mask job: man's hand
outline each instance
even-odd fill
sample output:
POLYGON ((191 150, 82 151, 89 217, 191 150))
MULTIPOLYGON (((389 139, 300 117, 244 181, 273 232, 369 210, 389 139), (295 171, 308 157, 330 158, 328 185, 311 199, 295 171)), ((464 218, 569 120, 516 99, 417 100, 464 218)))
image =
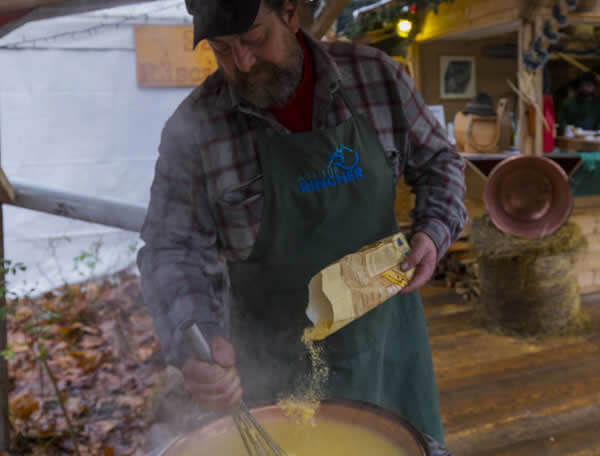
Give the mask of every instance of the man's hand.
POLYGON ((215 364, 206 363, 194 360, 188 360, 183 367, 184 384, 186 391, 191 394, 200 406, 209 410, 220 411, 230 409, 240 402, 242 395, 242 390, 239 376, 235 364, 235 353, 232 345, 221 337, 216 337, 211 342, 212 354, 215 364))
POLYGON ((415 268, 415 272, 413 277, 406 288, 405 288, 398 294, 404 294, 416 291, 426 284, 433 275, 437 261, 437 249, 434 243, 429 236, 421 232, 417 232, 412 238, 410 242, 412 250, 400 267, 405 271, 415 268))

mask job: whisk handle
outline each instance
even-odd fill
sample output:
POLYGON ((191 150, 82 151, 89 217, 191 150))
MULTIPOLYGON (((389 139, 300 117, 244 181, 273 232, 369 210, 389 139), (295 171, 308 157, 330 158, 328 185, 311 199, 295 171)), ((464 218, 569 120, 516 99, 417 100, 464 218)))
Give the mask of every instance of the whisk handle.
POLYGON ((202 333, 196 323, 191 323, 182 331, 194 355, 198 360, 206 362, 213 362, 212 352, 210 346, 202 333))

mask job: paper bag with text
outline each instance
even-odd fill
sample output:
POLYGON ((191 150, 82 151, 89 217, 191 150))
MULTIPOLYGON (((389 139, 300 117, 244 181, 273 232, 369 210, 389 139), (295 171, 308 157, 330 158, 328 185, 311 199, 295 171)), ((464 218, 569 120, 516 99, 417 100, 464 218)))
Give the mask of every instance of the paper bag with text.
POLYGON ((315 326, 306 331, 305 337, 315 340, 321 340, 355 320, 402 290, 412 278, 414 270, 403 272, 399 266, 411 250, 403 234, 400 233, 364 247, 357 252, 348 255, 319 272, 309 283, 309 303, 305 313, 315 326))

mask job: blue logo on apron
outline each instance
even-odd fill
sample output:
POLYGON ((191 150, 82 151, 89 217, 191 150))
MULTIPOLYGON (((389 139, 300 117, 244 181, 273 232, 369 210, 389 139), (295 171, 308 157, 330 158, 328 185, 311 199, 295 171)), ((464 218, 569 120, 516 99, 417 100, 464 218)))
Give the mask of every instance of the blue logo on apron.
POLYGON ((329 158, 329 162, 327 168, 322 171, 321 176, 316 175, 312 176, 301 177, 298 179, 299 185, 300 192, 312 192, 360 180, 363 176, 362 168, 358 167, 359 161, 359 157, 357 152, 341 144, 329 158))

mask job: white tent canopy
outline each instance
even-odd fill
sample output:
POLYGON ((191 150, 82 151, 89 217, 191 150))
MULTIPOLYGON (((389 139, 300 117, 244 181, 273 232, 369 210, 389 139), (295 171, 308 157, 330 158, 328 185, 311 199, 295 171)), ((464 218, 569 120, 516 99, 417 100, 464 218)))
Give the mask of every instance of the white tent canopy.
POLYGON ((134 50, 131 26, 137 24, 153 24, 160 25, 191 24, 191 18, 186 10, 184 0, 155 0, 149 2, 84 13, 29 22, 0 39, 0 48, 94 48, 127 49, 134 50))
MULTIPOLYGON (((151 2, 31 22, 0 38, 0 158, 7 177, 39 186, 146 206, 162 127, 170 114, 190 89, 142 89, 137 86, 133 24, 189 24, 190 20, 182 0, 160 0, 151 2)), ((8 279, 9 290, 20 294, 34 287, 37 294, 62 284, 86 279, 92 271, 97 275, 108 274, 133 264, 139 243, 137 234, 15 207, 4 205, 6 259, 26 264, 28 270, 8 279), (76 259, 83 251, 93 253, 99 244, 97 263, 92 269, 76 259)))
POLYGON ((69 15, 84 13, 101 9, 104 10, 130 4, 151 2, 156 0, 3 0, 0 3, 0 37, 5 35, 18 28, 24 24, 33 21, 69 15))

